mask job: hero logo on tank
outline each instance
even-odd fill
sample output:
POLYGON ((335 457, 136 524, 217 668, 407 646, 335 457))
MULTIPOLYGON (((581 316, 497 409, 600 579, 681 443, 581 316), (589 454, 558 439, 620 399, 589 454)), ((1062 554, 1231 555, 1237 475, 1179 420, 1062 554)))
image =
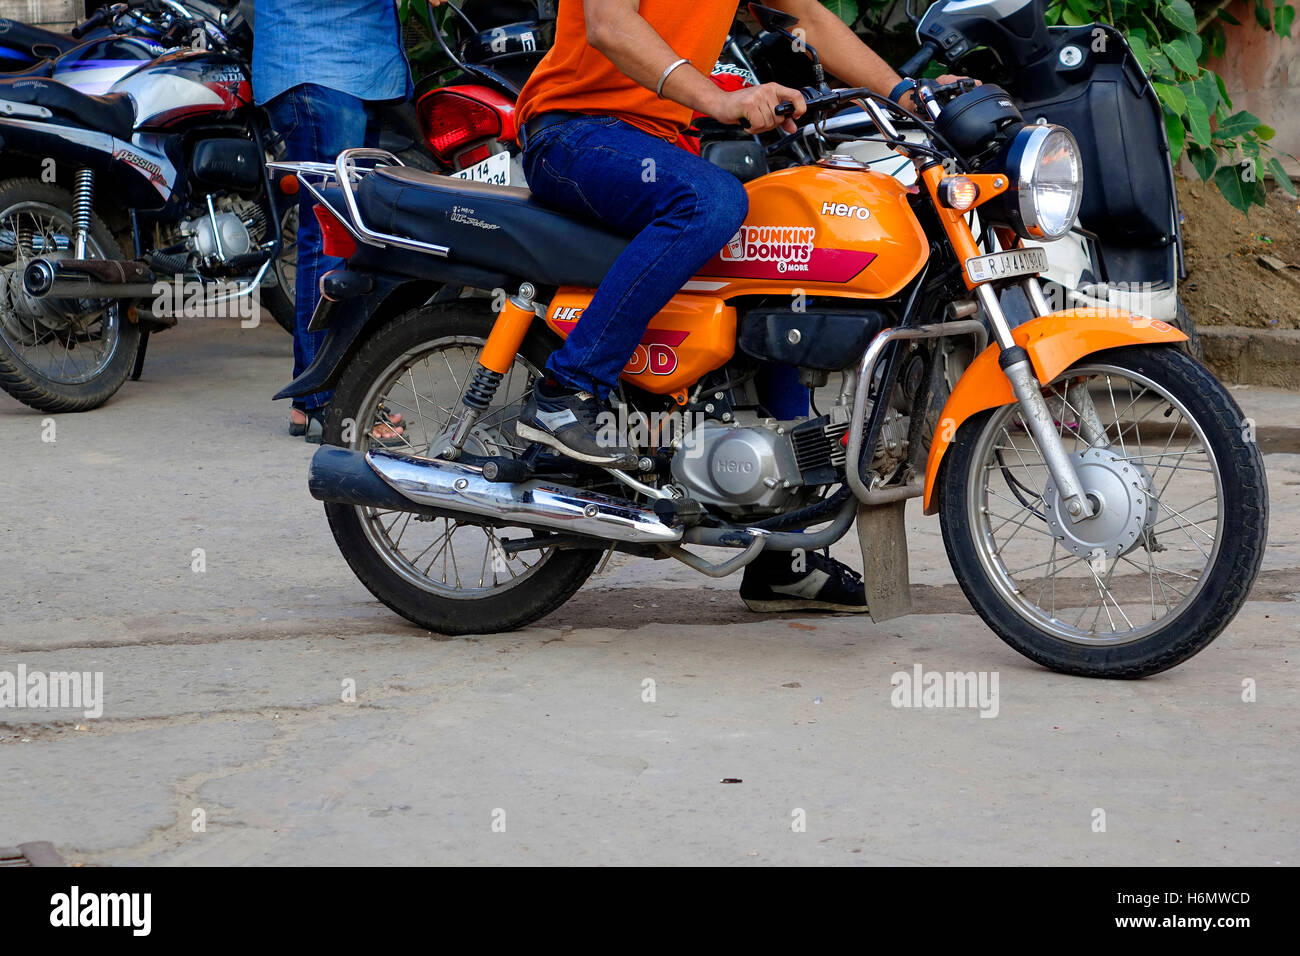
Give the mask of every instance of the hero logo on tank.
POLYGON ((778 279, 794 273, 809 280, 842 283, 850 280, 861 272, 875 257, 875 253, 853 250, 820 248, 815 245, 816 229, 810 226, 743 225, 726 246, 700 270, 699 276, 708 276, 760 279, 778 279))
MULTIPOLYGON (((648 372, 654 375, 670 375, 678 368, 679 359, 676 349, 688 336, 689 332, 649 328, 623 370, 623 374, 634 375, 648 372)), ((566 337, 570 334, 584 311, 585 307, 561 307, 554 310, 551 322, 560 329, 566 337)))

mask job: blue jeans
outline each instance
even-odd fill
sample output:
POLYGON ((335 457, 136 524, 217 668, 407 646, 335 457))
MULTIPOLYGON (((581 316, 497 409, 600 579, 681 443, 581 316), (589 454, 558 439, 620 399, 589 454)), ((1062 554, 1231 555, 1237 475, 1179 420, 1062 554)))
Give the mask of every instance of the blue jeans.
MULTIPOLYGON (((273 129, 284 137, 287 161, 332 161, 345 148, 377 145, 378 127, 370 105, 357 97, 313 84, 301 84, 275 97, 266 105, 273 129)), ((308 332, 308 326, 319 298, 319 279, 322 274, 341 265, 343 260, 323 255, 321 231, 312 210, 314 202, 303 189, 299 194, 299 217, 294 336, 294 378, 300 375, 314 360, 325 338, 326 331, 308 332)), ((331 392, 319 392, 294 401, 294 407, 314 412, 328 404, 331 392)))
POLYGON ((567 387, 587 390, 602 398, 616 388, 621 370, 635 351, 651 320, 694 273, 735 235, 748 210, 748 196, 736 177, 690 153, 613 117, 589 116, 545 127, 527 140, 523 163, 531 191, 545 204, 599 221, 609 230, 633 237, 623 253, 618 257, 562 347, 551 355, 546 368, 552 377, 567 387))

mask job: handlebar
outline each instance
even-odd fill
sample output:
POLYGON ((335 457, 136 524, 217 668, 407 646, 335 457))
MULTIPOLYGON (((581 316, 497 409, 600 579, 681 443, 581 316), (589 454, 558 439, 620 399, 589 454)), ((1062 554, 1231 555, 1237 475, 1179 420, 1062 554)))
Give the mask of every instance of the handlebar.
POLYGON ((70 28, 69 34, 76 39, 81 39, 86 33, 126 12, 132 10, 155 5, 155 0, 122 0, 109 6, 100 7, 84 21, 70 28))
POLYGON ((914 77, 925 70, 933 59, 939 52, 939 47, 927 39, 916 53, 899 68, 899 75, 906 77, 914 77))
POLYGON ((80 39, 88 32, 106 21, 107 17, 106 9, 101 7, 83 22, 74 26, 69 30, 69 34, 76 39, 80 39))

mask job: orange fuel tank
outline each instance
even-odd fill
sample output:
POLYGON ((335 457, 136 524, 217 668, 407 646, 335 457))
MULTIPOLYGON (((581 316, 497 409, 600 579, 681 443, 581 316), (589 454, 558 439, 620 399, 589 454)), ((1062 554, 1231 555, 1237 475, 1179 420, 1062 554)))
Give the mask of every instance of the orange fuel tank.
POLYGON ((885 299, 898 293, 917 275, 928 259, 929 243, 908 202, 908 189, 891 176, 867 170, 804 166, 769 174, 748 183, 749 212, 738 234, 686 284, 683 291, 706 293, 726 300, 739 295, 819 295, 885 299))
MULTIPOLYGON (((622 373, 624 379, 651 393, 668 395, 684 391, 705 374, 723 365, 735 353, 737 312, 719 298, 679 293, 652 319, 644 336, 622 373)), ((544 321, 562 337, 567 338, 594 294, 594 290, 561 288, 550 303, 544 321)))

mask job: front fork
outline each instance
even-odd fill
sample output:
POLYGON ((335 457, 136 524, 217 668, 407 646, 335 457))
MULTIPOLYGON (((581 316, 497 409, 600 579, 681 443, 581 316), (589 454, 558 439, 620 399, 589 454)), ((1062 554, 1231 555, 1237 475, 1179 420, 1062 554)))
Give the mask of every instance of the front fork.
MULTIPOLYGON (((988 318, 994 337, 1000 348, 999 364, 1011 385, 1031 435, 1043 457, 1066 513, 1073 522, 1081 521, 1095 515, 1093 504, 1084 491, 1073 462, 1065 447, 1027 351, 1016 343, 996 293, 989 284, 980 284, 974 290, 988 318)), ((1103 444, 1107 438, 1084 387, 1072 386, 1066 390, 1066 401, 1079 411, 1081 432, 1091 444, 1103 444)), ((1040 316, 1050 312, 1037 280, 1031 277, 1023 283, 1029 300, 1040 316)), ((1065 415, 1064 402, 1061 414, 1065 415)))

